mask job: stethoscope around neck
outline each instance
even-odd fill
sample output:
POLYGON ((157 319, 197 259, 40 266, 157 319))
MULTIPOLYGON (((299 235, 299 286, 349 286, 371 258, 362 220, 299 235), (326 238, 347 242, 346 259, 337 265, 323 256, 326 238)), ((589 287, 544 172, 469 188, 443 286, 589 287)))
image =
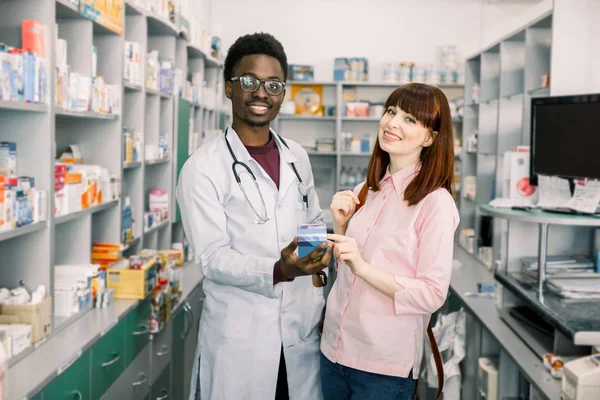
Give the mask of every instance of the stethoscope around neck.
MULTIPOLYGON (((258 219, 253 221, 254 224, 265 224, 270 218, 267 211, 266 204, 255 175, 246 163, 239 161, 235 155, 231 146, 227 138, 228 128, 227 128, 224 135, 226 144, 231 155, 234 161, 231 168, 236 181, 248 203, 258 219), (258 212, 250 200, 243 186, 239 175, 236 168, 239 166, 243 167, 251 176, 255 187, 259 194, 261 201, 262 213, 258 212)), ((291 162, 290 164, 298 181, 298 189, 303 198, 303 201, 308 211, 308 199, 306 186, 296 168, 295 163, 291 162)), ((289 147, 282 137, 278 137, 271 129, 270 132, 276 140, 280 140, 285 147, 289 149, 289 147)))

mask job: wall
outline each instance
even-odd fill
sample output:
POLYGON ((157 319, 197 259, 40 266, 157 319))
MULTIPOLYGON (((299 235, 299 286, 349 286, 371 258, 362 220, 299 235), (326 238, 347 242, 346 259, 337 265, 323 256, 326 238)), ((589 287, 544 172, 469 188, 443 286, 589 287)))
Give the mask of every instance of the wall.
POLYGON ((517 2, 513 1, 501 2, 491 2, 483 5, 482 10, 482 19, 481 44, 480 49, 476 49, 475 52, 486 47, 520 28, 541 15, 552 10, 553 6, 553 0, 539 0, 537 1, 525 1, 517 2))
POLYGON ((220 1, 212 0, 212 27, 222 26, 222 43, 225 51, 239 35, 259 31, 270 32, 281 41, 285 48, 290 63, 309 64, 315 66, 315 80, 333 80, 333 61, 335 57, 362 56, 369 58, 371 81, 382 80, 383 65, 385 61, 403 61, 410 60, 420 63, 435 62, 438 46, 442 44, 456 44, 459 52, 464 57, 476 51, 480 44, 482 2, 478 0, 308 0, 301 1, 281 0, 252 0, 220 1))
POLYGON ((596 0, 555 0, 555 13, 553 19, 553 39, 551 73, 551 95, 565 95, 587 93, 600 93, 600 77, 598 72, 600 68, 600 58, 597 39, 600 35, 600 25, 597 21, 600 17, 600 2, 596 0))

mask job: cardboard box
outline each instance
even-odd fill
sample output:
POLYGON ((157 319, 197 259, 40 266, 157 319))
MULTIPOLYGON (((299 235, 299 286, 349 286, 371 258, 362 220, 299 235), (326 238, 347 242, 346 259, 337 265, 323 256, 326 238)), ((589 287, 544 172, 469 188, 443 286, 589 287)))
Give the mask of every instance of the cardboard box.
POLYGON ((43 339, 51 333, 52 309, 52 297, 48 296, 40 303, 35 305, 0 305, 0 315, 18 316, 20 324, 28 324, 32 327, 31 331, 32 343, 35 343, 43 339))
POLYGON ((143 299, 148 296, 156 285, 157 277, 157 264, 155 258, 144 264, 140 270, 135 270, 122 268, 120 269, 111 268, 107 269, 106 287, 114 290, 114 299, 143 299))

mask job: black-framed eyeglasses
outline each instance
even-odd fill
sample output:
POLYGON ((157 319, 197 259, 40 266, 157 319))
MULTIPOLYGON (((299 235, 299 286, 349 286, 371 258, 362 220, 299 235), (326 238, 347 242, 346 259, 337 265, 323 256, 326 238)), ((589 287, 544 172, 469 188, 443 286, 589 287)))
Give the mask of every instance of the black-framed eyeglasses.
POLYGON ((238 77, 232 77, 229 81, 239 81, 241 87, 244 91, 252 93, 258 90, 261 84, 264 84, 265 91, 270 95, 276 96, 281 94, 286 84, 284 82, 273 80, 262 80, 255 77, 249 76, 242 76, 238 77))

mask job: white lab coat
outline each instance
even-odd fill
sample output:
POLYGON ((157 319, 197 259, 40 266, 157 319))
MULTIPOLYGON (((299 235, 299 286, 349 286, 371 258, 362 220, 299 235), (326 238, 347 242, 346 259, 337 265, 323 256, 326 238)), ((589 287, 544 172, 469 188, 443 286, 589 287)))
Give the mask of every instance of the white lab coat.
MULTIPOLYGON (((314 182, 308 155, 302 147, 290 140, 286 140, 290 150, 278 141, 280 156, 280 185, 279 190, 259 164, 253 160, 234 130, 230 126, 227 137, 237 159, 250 167, 262 192, 270 220, 262 225, 253 223, 257 218, 247 202, 232 173, 233 160, 227 148, 224 134, 205 144, 187 160, 181 172, 177 188, 177 195, 185 231, 195 253, 195 261, 204 274, 203 289, 206 295, 201 318, 190 397, 194 399, 199 372, 201 400, 274 400, 282 343, 286 362, 291 400, 321 400, 319 369, 320 358, 318 325, 325 302, 323 288, 314 287, 310 276, 297 277, 294 281, 273 285, 273 269, 282 248, 288 245, 296 235, 298 223, 320 222, 323 216, 314 187, 314 182), (294 163, 308 190, 309 210, 303 210, 297 179, 291 167, 290 162, 294 163)), ((239 165, 237 169, 247 194, 258 212, 262 211, 260 198, 250 175, 239 165)))

